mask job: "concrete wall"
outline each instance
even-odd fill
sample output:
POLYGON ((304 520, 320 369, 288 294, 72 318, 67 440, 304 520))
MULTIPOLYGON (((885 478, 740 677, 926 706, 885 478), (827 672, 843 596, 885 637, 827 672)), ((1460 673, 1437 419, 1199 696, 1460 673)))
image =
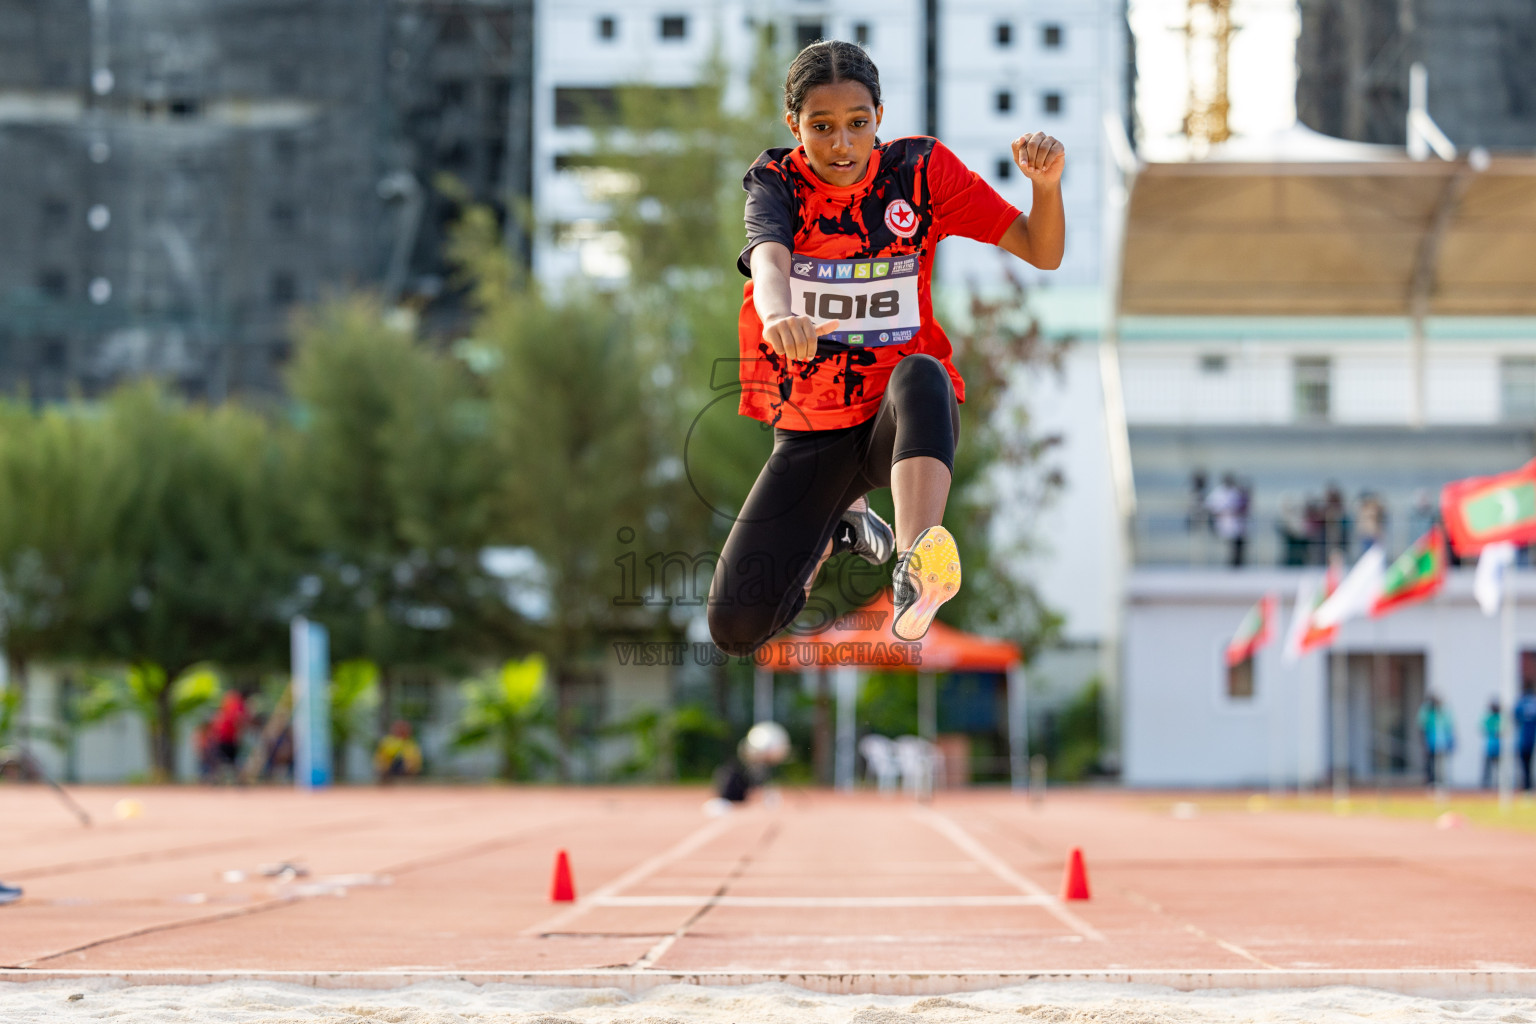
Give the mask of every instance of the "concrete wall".
MULTIPOLYGON (((1128 420, 1131 424, 1288 423, 1297 421, 1293 368, 1295 358, 1325 357, 1331 360, 1329 421, 1344 424, 1405 424, 1410 422, 1412 395, 1410 351, 1407 340, 1361 340, 1327 335, 1322 327, 1316 340, 1241 340, 1235 337, 1209 341, 1131 342, 1123 346, 1121 360, 1128 420), (1222 360, 1218 370, 1211 361, 1222 360)), ((1430 343, 1426 363, 1426 418, 1429 423, 1481 424, 1501 422, 1501 360, 1508 357, 1530 357, 1536 349, 1535 330, 1528 336, 1498 341, 1447 338, 1430 343)), ((1243 328, 1233 325, 1232 334, 1239 336, 1243 328)))
MULTIPOLYGON (((1292 667, 1283 663, 1280 650, 1300 577, 1299 571, 1253 570, 1240 573, 1138 570, 1129 584, 1124 653, 1124 781, 1131 786, 1264 786, 1273 776, 1287 784, 1323 781, 1329 762, 1325 656, 1313 652, 1292 667), (1226 696, 1223 650, 1246 610, 1265 593, 1280 596, 1280 637, 1257 657, 1254 698, 1236 701, 1226 696)), ((1501 686, 1498 618, 1484 618, 1472 599, 1470 569, 1454 570, 1440 596, 1384 618, 1352 621, 1340 629, 1338 651, 1424 653, 1427 688, 1441 695, 1453 717, 1458 743, 1446 776, 1454 786, 1477 786, 1482 769, 1481 717, 1501 686)), ((1536 573, 1522 571, 1517 577, 1517 645, 1525 650, 1536 646, 1536 573)))

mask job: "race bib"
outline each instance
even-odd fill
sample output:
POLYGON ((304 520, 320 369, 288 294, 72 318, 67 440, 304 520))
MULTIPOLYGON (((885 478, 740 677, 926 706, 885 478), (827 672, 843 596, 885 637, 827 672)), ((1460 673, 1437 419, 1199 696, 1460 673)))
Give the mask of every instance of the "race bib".
POLYGON ((828 260, 794 254, 791 261, 793 310, 821 322, 839 320, 839 330, 823 337, 853 346, 872 347, 909 342, 917 336, 921 324, 918 296, 919 254, 889 258, 850 260, 828 260))

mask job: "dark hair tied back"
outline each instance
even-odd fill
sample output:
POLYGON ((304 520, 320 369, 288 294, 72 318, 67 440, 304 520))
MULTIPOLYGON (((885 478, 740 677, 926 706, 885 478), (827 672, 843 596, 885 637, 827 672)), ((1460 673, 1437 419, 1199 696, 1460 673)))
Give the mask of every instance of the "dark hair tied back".
POLYGON ((791 116, 798 119, 808 92, 818 86, 851 80, 863 84, 869 91, 876 109, 882 104, 878 70, 863 48, 846 40, 818 41, 802 49, 790 65, 785 82, 785 108, 791 116))

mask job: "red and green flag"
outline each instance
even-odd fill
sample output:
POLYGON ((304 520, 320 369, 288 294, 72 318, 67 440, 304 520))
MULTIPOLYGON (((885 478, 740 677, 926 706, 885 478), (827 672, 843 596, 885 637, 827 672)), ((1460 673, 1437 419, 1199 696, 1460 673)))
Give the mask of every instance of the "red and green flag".
POLYGON ((1518 470, 1495 476, 1469 478, 1447 484, 1441 491, 1441 510, 1451 545, 1458 555, 1467 556, 1478 554, 1488 543, 1507 542, 1522 545, 1536 541, 1536 459, 1518 470))
POLYGON ((1273 639, 1277 600, 1273 595, 1265 595, 1246 614, 1226 649, 1226 661, 1229 666, 1235 666, 1247 660, 1273 639))
POLYGON ((1417 541, 1387 568, 1382 578, 1381 589, 1371 610, 1372 617, 1381 616, 1402 606, 1428 598, 1440 589, 1446 578, 1447 560, 1444 531, 1437 525, 1417 541))
POLYGON ((1337 636, 1339 626, 1321 627, 1315 620, 1316 611, 1337 590, 1343 574, 1341 566, 1336 562, 1328 567, 1321 588, 1314 578, 1303 577, 1298 587, 1298 592, 1284 653, 1287 661, 1293 663, 1306 653, 1318 648, 1330 646, 1337 636))

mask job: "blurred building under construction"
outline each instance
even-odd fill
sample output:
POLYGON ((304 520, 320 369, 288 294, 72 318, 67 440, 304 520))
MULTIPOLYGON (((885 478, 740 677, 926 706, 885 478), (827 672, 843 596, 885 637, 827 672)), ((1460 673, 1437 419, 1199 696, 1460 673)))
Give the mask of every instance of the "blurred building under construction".
POLYGON ((1497 149, 1536 146, 1536 24, 1536 7, 1527 0, 1300 0, 1302 18, 1297 50, 1297 109, 1300 122, 1327 135, 1363 142, 1403 145, 1410 97, 1410 67, 1417 61, 1427 68, 1429 114, 1457 146, 1497 149))
MULTIPOLYGON (((289 313, 297 305, 355 285, 430 299, 444 289, 443 233, 452 211, 432 184, 440 173, 456 175, 476 198, 504 210, 506 196, 529 196, 531 0, 311 0, 305 4, 260 0, 0 0, 0 390, 46 400, 98 393, 124 377, 148 373, 167 379, 186 394, 216 401, 233 392, 273 392, 289 350, 289 313)), ((509 243, 524 248, 523 234, 508 226, 509 243)))

